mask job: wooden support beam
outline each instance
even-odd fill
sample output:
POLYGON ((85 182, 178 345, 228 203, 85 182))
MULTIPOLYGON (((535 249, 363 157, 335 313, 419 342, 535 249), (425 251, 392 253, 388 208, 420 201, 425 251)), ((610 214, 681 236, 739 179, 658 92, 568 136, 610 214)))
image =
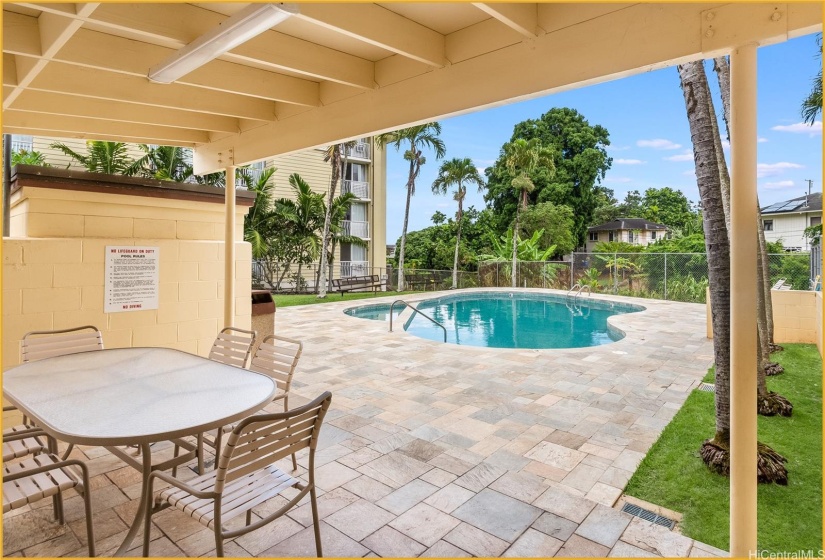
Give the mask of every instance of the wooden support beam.
POLYGON ((528 38, 534 38, 538 36, 538 6, 534 3, 473 3, 473 5, 513 30, 528 38))

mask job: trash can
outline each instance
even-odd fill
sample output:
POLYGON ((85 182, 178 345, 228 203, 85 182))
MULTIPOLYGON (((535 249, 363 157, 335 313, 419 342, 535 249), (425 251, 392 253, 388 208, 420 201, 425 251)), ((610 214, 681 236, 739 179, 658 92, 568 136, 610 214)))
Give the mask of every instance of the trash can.
POLYGON ((259 345, 265 337, 274 334, 274 325, 275 303, 269 290, 251 290, 252 308, 251 327, 257 332, 257 336, 255 344, 252 350, 252 356, 256 352, 259 345))

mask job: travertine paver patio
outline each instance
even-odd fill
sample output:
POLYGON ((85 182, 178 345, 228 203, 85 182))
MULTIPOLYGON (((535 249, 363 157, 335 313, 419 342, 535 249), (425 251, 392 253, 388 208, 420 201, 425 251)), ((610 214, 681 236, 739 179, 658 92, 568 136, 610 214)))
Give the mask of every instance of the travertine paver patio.
MULTIPOLYGON (((562 350, 500 350, 449 345, 416 338, 402 331, 388 334, 386 323, 353 318, 341 313, 346 307, 393 300, 381 298, 355 302, 337 302, 281 309, 276 312, 276 332, 303 340, 304 350, 293 386, 293 407, 327 389, 333 392, 333 403, 325 423, 315 464, 325 556, 711 556, 725 553, 612 508, 641 458, 707 370, 712 358, 711 342, 705 338, 705 309, 703 305, 614 297, 646 306, 645 312, 612 317, 611 322, 628 334, 623 340, 599 347, 562 350)), ((75 453, 90 460, 98 548, 104 555, 119 544, 137 506, 139 475, 102 449, 86 448, 75 453)), ((81 500, 75 495, 67 500, 67 528, 51 523, 48 500, 4 520, 5 555, 85 555, 81 500)), ((228 543, 227 556, 315 556, 308 503, 273 524, 228 543)), ((168 510, 154 517, 152 555, 214 555, 213 533, 178 512, 168 510)), ((275 511, 285 500, 278 498, 258 508, 260 514, 275 511)))

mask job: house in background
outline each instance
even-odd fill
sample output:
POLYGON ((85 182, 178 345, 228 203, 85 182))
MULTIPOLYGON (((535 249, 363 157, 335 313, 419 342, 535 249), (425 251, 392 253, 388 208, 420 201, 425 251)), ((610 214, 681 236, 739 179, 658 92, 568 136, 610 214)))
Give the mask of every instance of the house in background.
POLYGON ((810 250, 810 240, 803 235, 805 229, 822 223, 822 193, 812 193, 761 208, 762 219, 766 242, 781 242, 786 251, 797 252, 810 250))
POLYGON ((630 243, 636 245, 646 246, 664 237, 668 230, 667 226, 639 218, 618 218, 618 219, 588 228, 588 238, 586 246, 586 252, 592 252, 597 243, 619 241, 630 243))
MULTIPOLYGON (((347 150, 344 176, 336 195, 351 192, 359 198, 351 204, 346 220, 343 224, 345 235, 361 238, 367 246, 343 243, 338 246, 335 256, 333 277, 359 276, 383 273, 386 267, 385 238, 386 214, 385 151, 377 146, 371 138, 362 138, 347 150)), ((273 198, 292 198, 294 193, 287 178, 297 172, 317 192, 328 193, 331 176, 330 164, 324 161, 325 150, 316 148, 302 151, 251 164, 248 172, 256 177, 269 167, 277 168, 272 178, 275 186, 273 198)), ((54 167, 63 168, 77 167, 78 163, 62 152, 50 146, 56 142, 61 142, 79 154, 86 153, 86 140, 56 138, 28 135, 12 135, 12 151, 35 151, 44 155, 46 163, 54 167)), ((136 144, 130 144, 127 149, 130 156, 136 159, 145 154, 136 144)))

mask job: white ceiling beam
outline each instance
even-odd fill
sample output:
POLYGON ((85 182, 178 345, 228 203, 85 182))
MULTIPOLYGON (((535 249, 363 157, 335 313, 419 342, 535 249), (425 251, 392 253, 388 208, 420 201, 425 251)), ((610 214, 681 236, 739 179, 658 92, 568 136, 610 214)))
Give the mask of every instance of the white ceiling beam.
MULTIPOLYGON (((238 164, 328 144, 342 139, 384 132, 407 126, 629 76, 719 54, 734 45, 714 45, 715 52, 703 52, 702 20, 707 4, 638 4, 525 41, 396 83, 212 142, 196 149, 194 161, 197 173, 210 172, 220 167, 218 154, 231 149, 238 164), (439 92, 435 95, 422 95, 422 92, 439 92)), ((796 29, 822 29, 821 6, 814 4, 793 4, 787 21, 765 28, 762 24, 763 14, 748 4, 728 4, 725 19, 744 30, 759 29, 760 36, 747 38, 771 42, 777 37, 792 36, 796 29)))
MULTIPOLYGON (((9 108, 14 101, 35 78, 41 73, 48 63, 82 25, 82 18, 88 17, 100 5, 96 3, 76 4, 74 10, 79 19, 68 19, 61 16, 43 12, 36 20, 36 31, 40 46, 39 52, 40 58, 33 65, 17 64, 17 84, 14 88, 3 100, 3 109, 9 108)), ((29 25, 28 34, 33 35, 32 30, 29 25)))
POLYGON ((246 118, 265 121, 275 119, 276 104, 270 101, 178 84, 152 84, 145 78, 57 62, 51 62, 35 80, 30 84, 28 89, 70 94, 92 98, 131 102, 140 105, 148 105, 241 118, 246 118))
MULTIPOLYGON (((42 137, 61 139, 67 139, 69 138, 76 139, 110 141, 138 144, 142 143, 158 145, 169 145, 192 148, 196 147, 196 143, 192 142, 185 142, 160 138, 131 137, 120 134, 104 134, 100 133, 92 134, 81 132, 75 132, 50 129, 38 129, 37 134, 42 137)), ((3 124, 3 133, 8 134, 27 135, 31 135, 32 131, 28 129, 11 126, 3 124)))
POLYGON ((182 129, 178 128, 131 123, 113 122, 103 119, 92 119, 59 115, 50 115, 12 110, 6 110, 3 114, 3 127, 11 127, 33 131, 56 130, 68 133, 82 133, 92 136, 97 134, 110 135, 120 134, 135 138, 158 138, 167 141, 194 143, 202 143, 208 141, 208 135, 207 131, 182 129))
POLYGON ((300 12, 293 16, 403 56, 437 67, 445 66, 445 40, 443 35, 375 4, 367 3, 313 4, 300 4, 300 12))
POLYGON ((475 7, 494 18, 508 27, 529 38, 534 38, 539 35, 538 18, 538 6, 534 3, 472 3, 475 7))
MULTIPOLYGON (((116 122, 121 122, 230 133, 237 133, 242 129, 238 118, 157 107, 99 99, 90 102, 88 98, 52 92, 26 90, 14 103, 13 110, 67 116, 104 119, 116 122)), ((260 125, 262 121, 253 121, 260 125)))
MULTIPOLYGON (((270 30, 254 38, 220 58, 224 60, 295 73, 315 81, 330 81, 364 89, 375 88, 373 63, 364 59, 275 31, 270 30)), ((227 17, 218 13, 192 5, 171 3, 166 4, 135 2, 131 3, 104 4, 87 20, 99 28, 125 32, 148 42, 174 49, 179 49, 220 24, 227 17)), ((68 17, 76 17, 54 9, 54 5, 22 3, 20 5, 68 17)))
MULTIPOLYGON (((176 83, 288 103, 312 106, 318 106, 320 102, 319 83, 220 60, 215 60, 181 78, 176 83)), ((148 68, 172 55, 176 50, 85 29, 79 29, 60 51, 51 58, 56 61, 129 74, 145 78, 148 68)), ((30 55, 30 42, 23 32, 18 32, 4 42, 4 52, 30 55)))

